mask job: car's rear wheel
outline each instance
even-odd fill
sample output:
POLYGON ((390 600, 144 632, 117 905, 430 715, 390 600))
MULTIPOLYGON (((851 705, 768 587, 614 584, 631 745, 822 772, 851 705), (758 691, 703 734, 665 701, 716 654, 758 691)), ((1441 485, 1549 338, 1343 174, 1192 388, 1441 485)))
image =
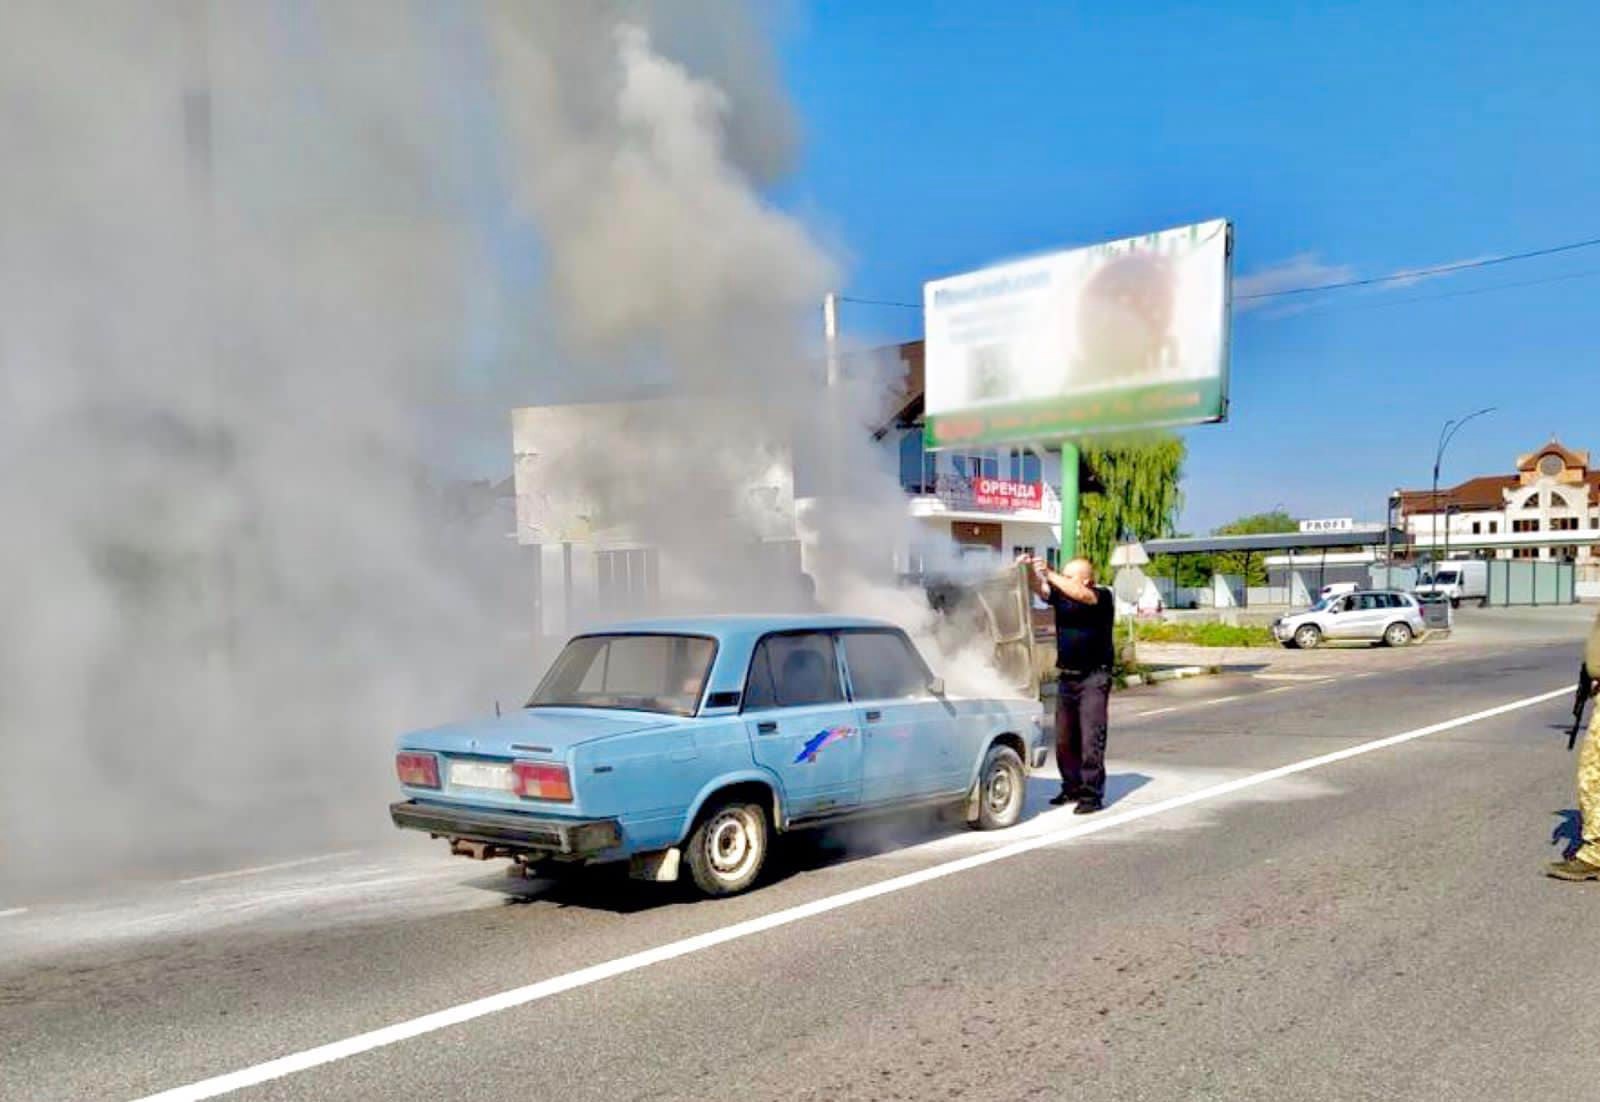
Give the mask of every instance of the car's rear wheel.
POLYGON ((985 758, 978 780, 978 804, 977 815, 968 824, 980 830, 1002 829, 1015 825, 1021 817, 1026 795, 1026 770, 1021 759, 1011 747, 997 745, 990 748, 985 758))
POLYGON ((1398 622, 1390 625, 1385 631, 1383 641, 1388 647, 1402 647, 1410 644, 1413 639, 1413 632, 1409 625, 1398 622))
POLYGON ((692 880, 699 890, 710 896, 725 896, 744 891, 754 883, 764 864, 769 850, 769 834, 766 815, 760 806, 736 798, 710 808, 690 836, 686 854, 692 880))
POLYGON ((1295 630, 1292 639, 1297 648, 1308 650, 1314 649, 1322 643, 1322 634, 1319 628, 1312 624, 1305 624, 1295 630))

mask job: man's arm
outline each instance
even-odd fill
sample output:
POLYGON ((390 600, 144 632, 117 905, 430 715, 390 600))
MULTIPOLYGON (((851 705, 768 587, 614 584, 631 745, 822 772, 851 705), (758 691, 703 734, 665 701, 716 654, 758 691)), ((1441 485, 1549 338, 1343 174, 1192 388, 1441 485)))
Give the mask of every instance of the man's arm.
POLYGON ((1044 565, 1042 561, 1030 555, 1023 555, 1018 558, 1017 562, 1027 568, 1029 589, 1040 599, 1048 603, 1050 596, 1050 589, 1048 581, 1044 577, 1044 565))
POLYGON ((1081 583, 1045 566, 1042 570, 1042 575, 1048 586, 1061 592, 1073 600, 1086 605, 1094 605, 1099 603, 1099 598, 1093 586, 1081 583))

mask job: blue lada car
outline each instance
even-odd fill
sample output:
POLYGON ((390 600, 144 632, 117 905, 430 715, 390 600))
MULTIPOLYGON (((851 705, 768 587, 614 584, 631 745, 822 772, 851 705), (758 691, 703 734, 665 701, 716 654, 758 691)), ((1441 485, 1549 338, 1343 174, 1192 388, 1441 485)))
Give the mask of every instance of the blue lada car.
POLYGON ((1044 763, 1046 735, 1038 698, 970 698, 948 693, 903 631, 883 621, 822 616, 716 617, 630 623, 575 637, 566 645, 525 707, 512 714, 407 734, 398 740, 396 768, 405 799, 390 808, 395 825, 447 839, 455 852, 477 858, 510 857, 522 863, 631 861, 633 876, 675 880, 683 863, 698 888, 711 895, 735 894, 756 882, 777 832, 924 805, 946 805, 980 830, 1016 824, 1023 809, 1027 771, 1044 763))

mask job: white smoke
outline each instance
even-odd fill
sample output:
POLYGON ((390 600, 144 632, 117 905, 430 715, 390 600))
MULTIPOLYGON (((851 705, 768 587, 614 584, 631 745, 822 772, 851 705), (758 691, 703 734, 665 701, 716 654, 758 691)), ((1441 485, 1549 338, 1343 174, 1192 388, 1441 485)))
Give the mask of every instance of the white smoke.
POLYGON ((742 607, 761 595, 718 586, 749 534, 738 514, 711 507, 745 485, 752 452, 805 445, 833 458, 852 489, 822 495, 818 581, 828 603, 921 625, 925 604, 892 590, 891 526, 906 524, 898 486, 862 430, 881 415, 887 380, 864 371, 825 391, 816 355, 817 304, 840 272, 799 223, 761 198, 790 161, 795 131, 758 26, 735 3, 394 5, 75 4, 20 0, 0 10, 0 212, 0 448, 0 570, 0 845, 6 883, 48 877, 92 857, 110 869, 178 856, 386 833, 390 740, 397 731, 482 711, 533 683, 523 575, 503 517, 462 515, 440 491, 467 458, 509 466, 508 407, 671 392, 688 411, 618 438, 585 439, 554 461, 649 541, 679 554, 674 587, 742 607))

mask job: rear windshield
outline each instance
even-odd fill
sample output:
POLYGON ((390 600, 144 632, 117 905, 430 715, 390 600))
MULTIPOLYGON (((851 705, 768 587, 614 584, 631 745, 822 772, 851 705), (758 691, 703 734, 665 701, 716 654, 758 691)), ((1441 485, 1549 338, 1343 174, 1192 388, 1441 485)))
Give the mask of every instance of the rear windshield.
POLYGON ((715 641, 706 637, 677 635, 619 634, 583 636, 569 642, 529 701, 527 707, 574 707, 647 711, 686 716, 696 713, 716 650, 715 641))

